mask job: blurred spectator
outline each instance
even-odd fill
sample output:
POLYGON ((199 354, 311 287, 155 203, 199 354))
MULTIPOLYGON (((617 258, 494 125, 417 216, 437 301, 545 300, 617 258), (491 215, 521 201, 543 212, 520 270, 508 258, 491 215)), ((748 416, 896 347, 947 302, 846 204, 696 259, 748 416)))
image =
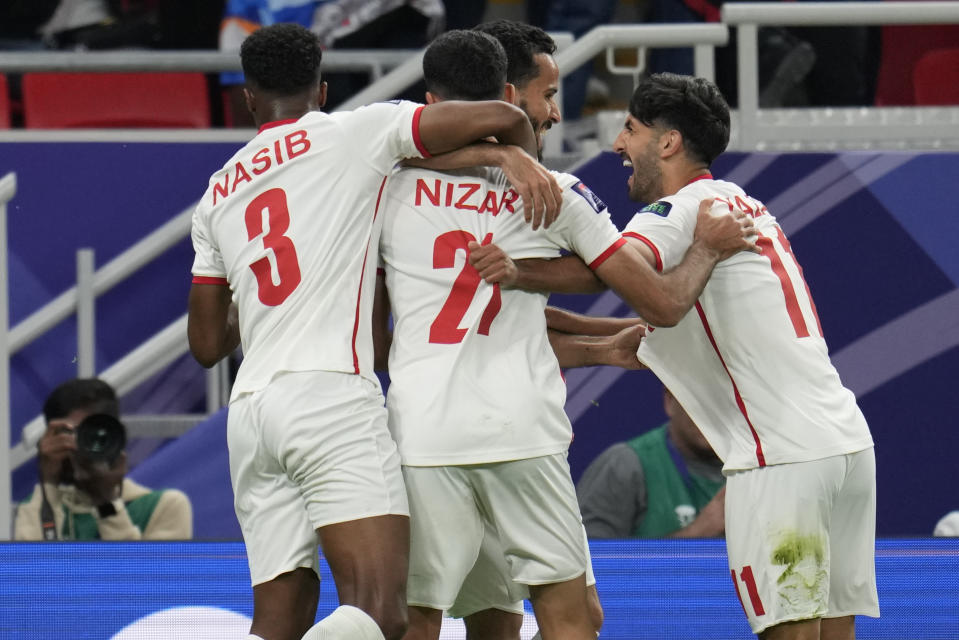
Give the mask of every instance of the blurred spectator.
POLYGON ((950 537, 959 537, 959 511, 952 511, 941 518, 935 526, 933 536, 950 537))
POLYGON ((49 20, 40 27, 41 34, 48 47, 58 49, 106 49, 130 47, 147 48, 155 46, 161 40, 156 11, 158 0, 61 0, 49 20))
MULTIPOLYGON (((878 66, 878 32, 876 28, 857 25, 841 25, 826 27, 788 27, 766 26, 758 29, 760 107, 841 106, 872 105, 878 66)), ((719 22, 723 0, 651 0, 646 21, 656 23, 671 22, 719 22)), ((731 106, 737 105, 738 87, 736 51, 737 29, 731 28, 729 45, 716 50, 716 82, 731 106)), ((649 72, 654 73, 666 71, 688 75, 693 73, 692 49, 653 49, 649 61, 649 72)))
POLYGON ((594 538, 723 537, 725 528, 724 515, 725 482, 722 472, 722 464, 700 431, 668 390, 664 390, 664 408, 669 419, 667 423, 626 442, 613 445, 597 457, 585 471, 577 487, 578 498, 588 536, 594 538))
MULTIPOLYGON (((405 49, 420 49, 443 29, 445 12, 442 0, 289 0, 279 9, 267 0, 227 0, 220 31, 219 45, 220 51, 237 51, 247 35, 259 27, 282 22, 290 22, 305 26, 318 35, 324 48, 345 49, 396 48, 405 49)), ((221 74, 221 82, 226 92, 228 123, 234 126, 252 126, 252 119, 246 108, 242 95, 242 73, 221 74)), ((369 81, 368 74, 324 73, 323 78, 328 84, 327 107, 331 109, 364 87, 369 81)), ((402 97, 423 101, 424 88, 418 87, 402 97)))
POLYGON ((182 540, 192 538, 192 509, 188 497, 179 490, 150 490, 126 477, 126 429, 118 420, 119 410, 115 391, 99 378, 70 380, 54 389, 45 402, 43 412, 48 427, 38 446, 40 481, 32 493, 17 509, 14 530, 15 540, 182 540))

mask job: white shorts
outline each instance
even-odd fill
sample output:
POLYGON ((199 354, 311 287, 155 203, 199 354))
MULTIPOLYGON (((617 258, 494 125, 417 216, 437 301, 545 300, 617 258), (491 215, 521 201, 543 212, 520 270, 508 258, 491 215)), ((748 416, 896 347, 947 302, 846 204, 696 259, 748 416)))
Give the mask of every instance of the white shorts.
POLYGON ((739 597, 754 633, 787 621, 860 615, 879 617, 875 572, 875 536, 876 500, 874 451, 870 448, 859 452, 810 462, 776 465, 733 473, 727 478, 725 508, 727 549, 731 574, 739 597))
MULTIPOLYGON (((483 539, 479 556, 466 578, 452 606, 446 611, 451 618, 464 618, 474 613, 488 609, 496 609, 521 615, 525 612, 523 600, 529 597, 528 586, 518 584, 512 581, 502 544, 494 531, 488 529, 483 539)), ((596 581, 591 562, 591 558, 586 531, 584 526, 582 532, 586 565, 586 586, 595 585, 596 581)))
POLYGON ((276 376, 265 389, 237 397, 229 407, 227 435, 235 508, 245 542, 253 585, 265 582, 301 566, 318 570, 316 529, 329 524, 388 514, 409 515, 396 446, 389 434, 382 394, 378 386, 360 376, 333 372, 286 372, 276 376))
POLYGON ((486 464, 439 467, 403 467, 411 509, 411 545, 409 578, 407 590, 408 604, 442 610, 449 610, 480 555, 487 529, 492 529, 508 571, 490 572, 505 595, 500 601, 510 604, 528 596, 527 586, 568 581, 584 573, 586 563, 580 514, 565 452, 531 459, 486 464))

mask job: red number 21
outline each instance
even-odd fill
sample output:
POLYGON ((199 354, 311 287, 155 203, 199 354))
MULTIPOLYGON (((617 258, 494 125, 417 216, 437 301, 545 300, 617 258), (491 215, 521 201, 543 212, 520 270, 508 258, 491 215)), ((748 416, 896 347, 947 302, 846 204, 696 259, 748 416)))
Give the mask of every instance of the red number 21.
MULTIPOLYGON (((460 343, 468 330, 459 327, 460 322, 468 309, 479 286, 481 278, 475 268, 466 260, 442 308, 431 325, 430 330, 429 343, 453 344, 460 343)), ((454 267, 456 254, 459 249, 468 253, 468 242, 477 240, 471 233, 461 230, 446 232, 437 237, 434 243, 433 269, 444 269, 454 267)), ((482 335, 489 335, 490 326, 501 307, 501 294, 499 284, 493 286, 493 294, 482 315, 478 331, 482 335)), ((487 234, 481 244, 486 245, 492 241, 492 234, 487 234)))
POLYGON ((250 241, 263 233, 263 211, 268 212, 269 230, 262 238, 264 247, 272 251, 275 257, 278 280, 275 284, 269 259, 266 255, 249 265, 256 277, 258 285, 258 296, 263 305, 276 306, 282 303, 293 291, 302 280, 295 247, 289 237, 283 235, 289 228, 290 216, 286 195, 282 189, 276 188, 263 192, 251 201, 245 212, 245 221, 250 241))

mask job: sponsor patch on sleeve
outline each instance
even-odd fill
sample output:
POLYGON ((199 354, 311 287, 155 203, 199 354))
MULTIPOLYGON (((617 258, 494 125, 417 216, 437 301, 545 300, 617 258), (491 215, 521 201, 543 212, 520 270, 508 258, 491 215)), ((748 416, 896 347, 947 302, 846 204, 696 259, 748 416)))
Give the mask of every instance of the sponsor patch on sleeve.
POLYGON ((639 213, 653 213, 663 217, 667 216, 673 205, 667 201, 657 201, 647 205, 640 210, 639 213))
POLYGON ((583 197, 587 202, 597 213, 606 208, 606 204, 581 181, 579 181, 571 187, 573 191, 583 197))

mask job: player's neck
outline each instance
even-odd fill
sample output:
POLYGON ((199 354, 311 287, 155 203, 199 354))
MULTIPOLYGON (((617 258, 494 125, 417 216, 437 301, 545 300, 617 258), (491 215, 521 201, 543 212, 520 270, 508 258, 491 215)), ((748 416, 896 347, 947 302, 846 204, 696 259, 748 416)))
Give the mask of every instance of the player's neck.
POLYGON ((272 122, 287 120, 297 120, 310 111, 318 110, 319 106, 313 101, 296 96, 294 97, 275 99, 258 106, 255 115, 256 127, 272 122))
POLYGON ((664 193, 661 197, 674 194, 690 183, 709 175, 709 171, 707 167, 700 165, 687 165, 680 167, 676 167, 674 171, 665 170, 663 176, 663 189, 664 193))

